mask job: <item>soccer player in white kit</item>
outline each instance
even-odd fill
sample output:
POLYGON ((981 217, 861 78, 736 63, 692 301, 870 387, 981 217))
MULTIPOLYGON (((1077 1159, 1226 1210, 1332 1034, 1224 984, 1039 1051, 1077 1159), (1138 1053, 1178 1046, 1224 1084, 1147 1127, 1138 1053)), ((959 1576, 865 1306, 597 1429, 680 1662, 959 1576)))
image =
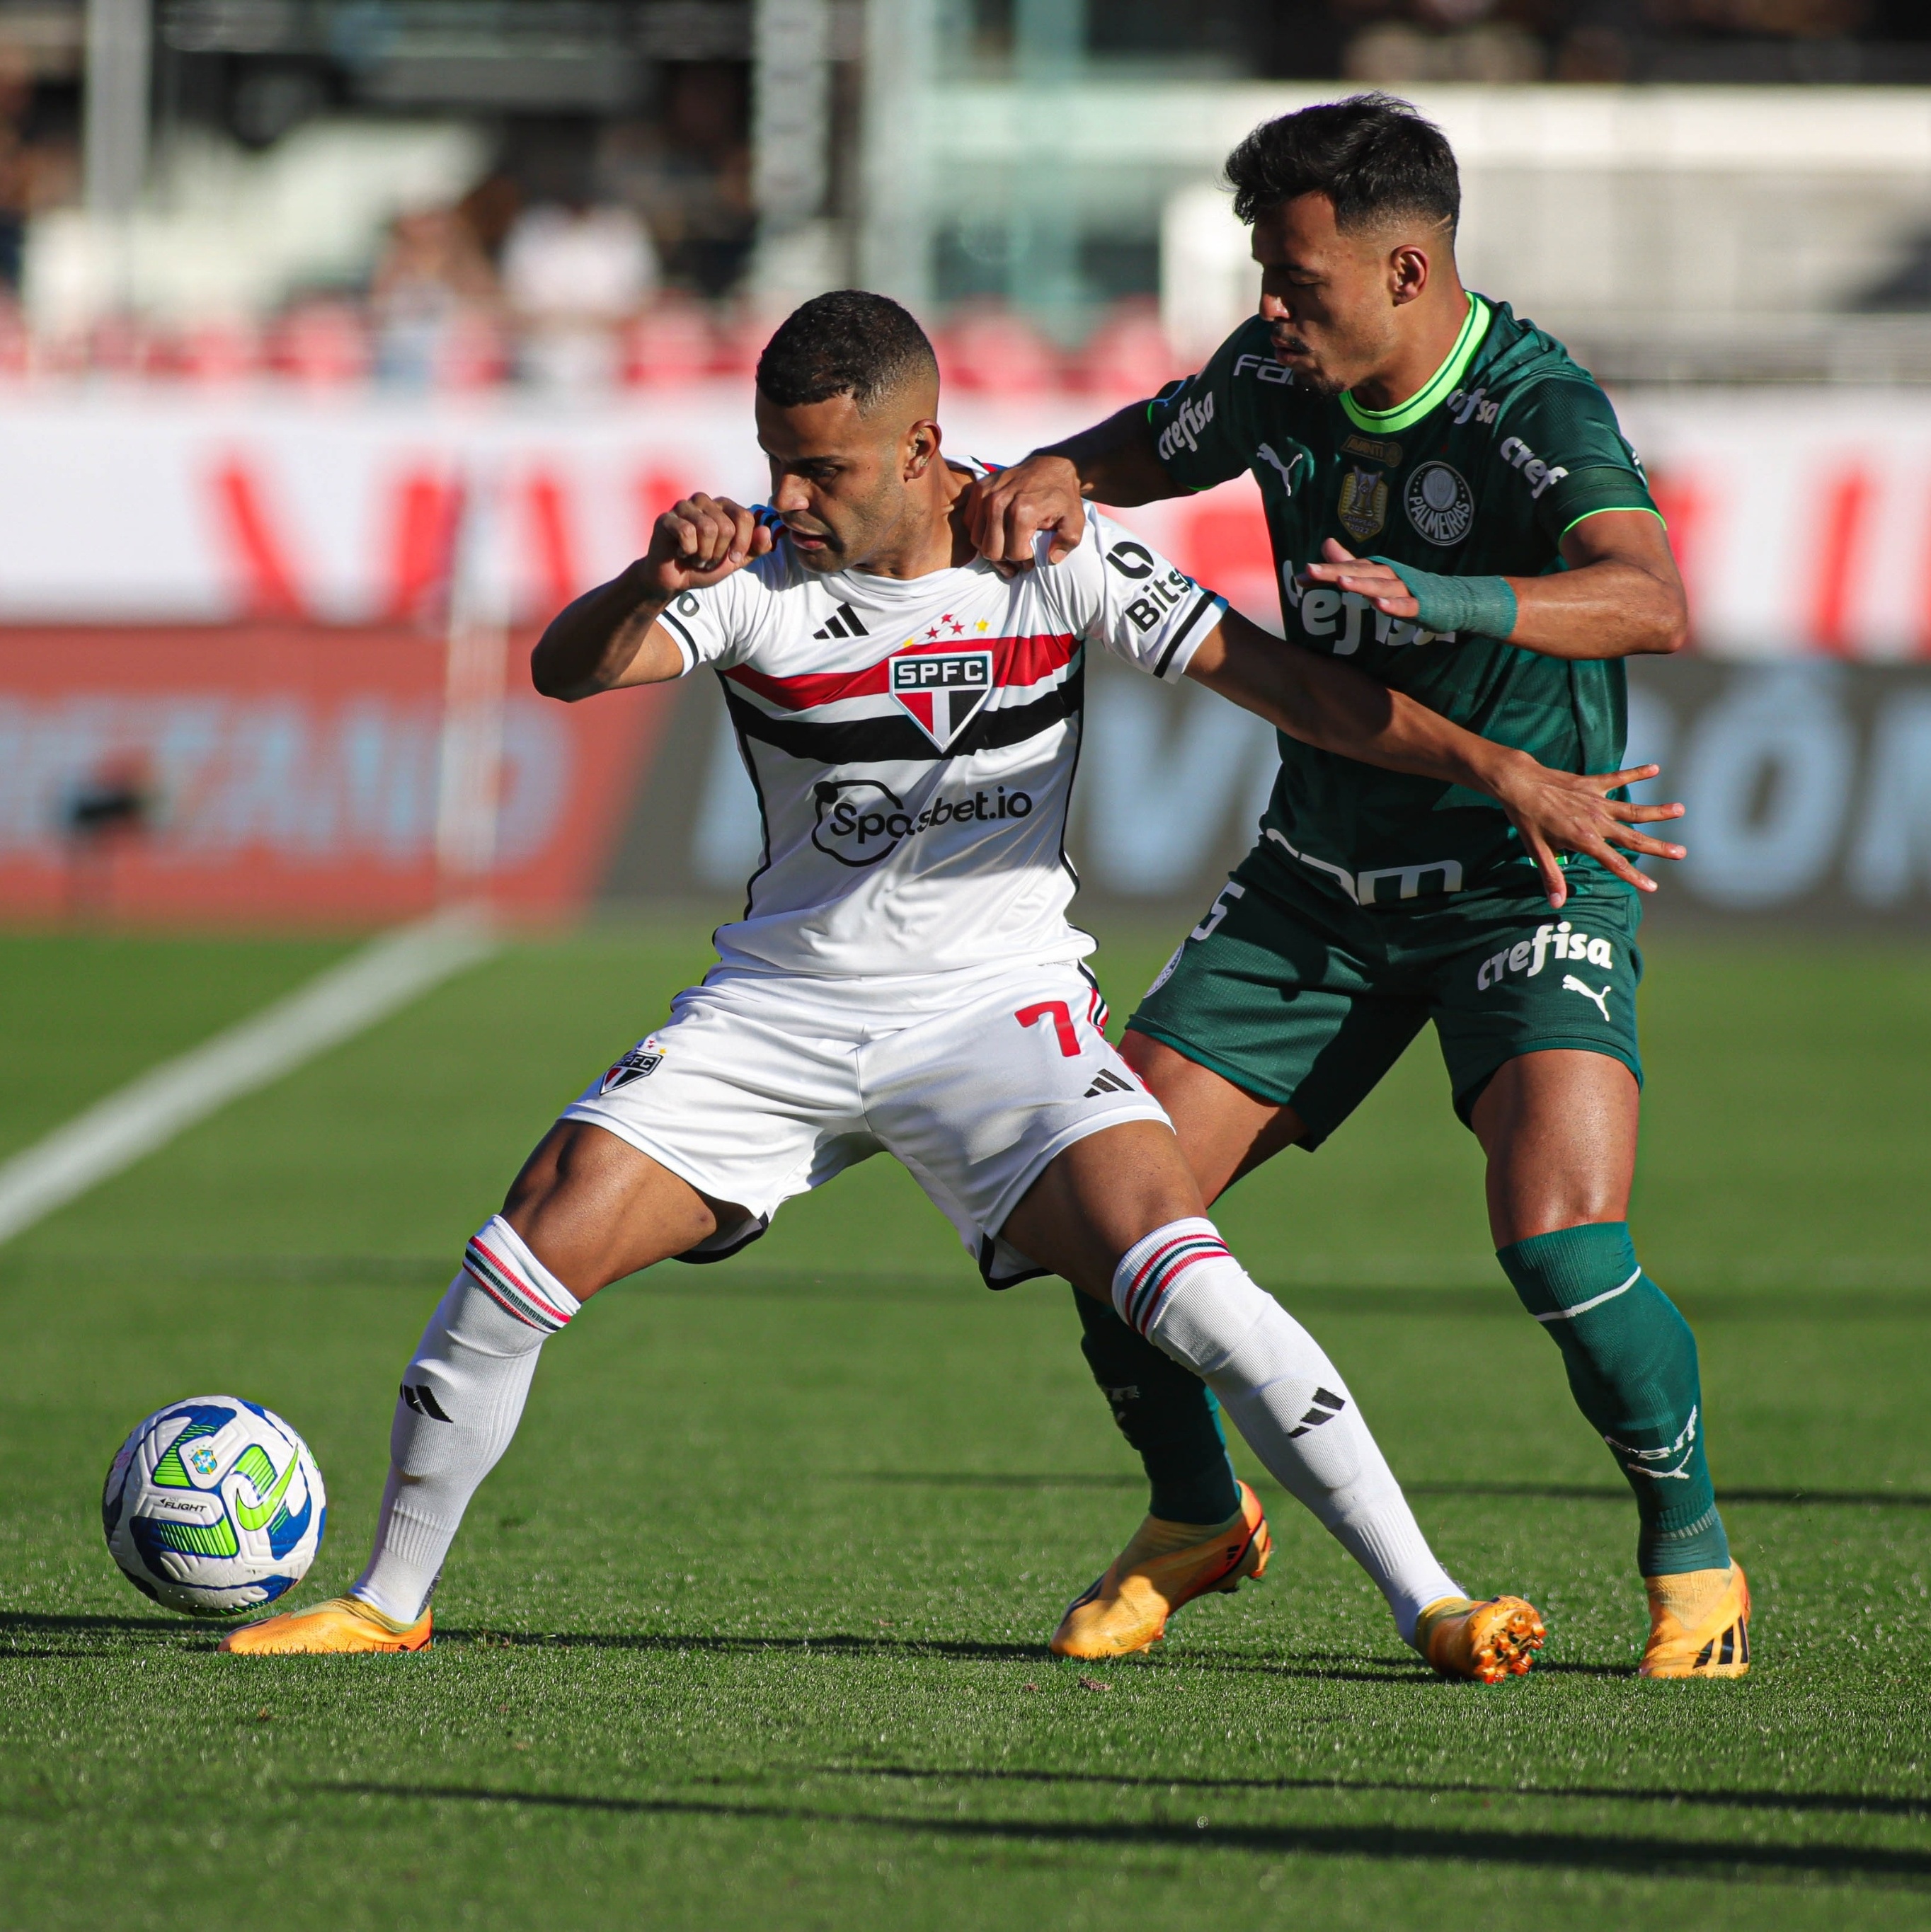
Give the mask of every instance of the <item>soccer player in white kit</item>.
MULTIPOLYGON (((1471 1600, 1435 1560, 1339 1372, 1309 1334, 1246 1276, 1209 1221, 1163 1110, 1105 1039, 1099 991, 1081 963, 1093 943, 1065 919, 1075 883, 1061 844, 1081 736, 1083 651, 1096 644, 1167 682, 1190 674, 1295 732, 1353 756, 1478 785, 1523 818, 1569 836, 1603 806, 1581 781, 1498 750, 1343 665, 1270 639, 1103 515, 1065 562, 1010 574, 980 560, 955 509, 974 472, 939 457, 936 362, 917 322, 885 298, 846 290, 806 304, 775 334, 758 366, 758 425, 773 478, 770 512, 697 495, 659 519, 647 555, 555 620, 532 658, 538 688, 566 700, 716 669, 764 811, 765 844, 743 918, 718 933, 719 964, 566 1109, 476 1236, 404 1374, 374 1555, 349 1596, 230 1632, 223 1648, 247 1653, 417 1650, 431 1641, 430 1598, 468 1501, 512 1436, 542 1343, 604 1286, 668 1258, 719 1259, 759 1235, 781 1202, 882 1150, 905 1163, 996 1286, 1047 1270, 1063 1274, 1208 1383, 1263 1462, 1374 1577, 1407 1640, 1444 1672, 1490 1679, 1527 1669, 1543 1626, 1519 1598, 1471 1600)), ((1265 1565, 1265 1520, 1244 1485, 1224 1588, 1265 1565)))

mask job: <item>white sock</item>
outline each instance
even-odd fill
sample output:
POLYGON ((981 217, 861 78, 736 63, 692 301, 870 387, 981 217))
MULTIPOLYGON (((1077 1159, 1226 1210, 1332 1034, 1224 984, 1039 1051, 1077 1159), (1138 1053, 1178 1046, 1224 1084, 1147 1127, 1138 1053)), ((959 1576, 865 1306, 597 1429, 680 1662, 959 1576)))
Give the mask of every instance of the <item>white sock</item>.
POLYGON ((1313 1337, 1245 1273, 1207 1219, 1194 1218, 1172 1222, 1144 1238, 1122 1259, 1113 1280, 1113 1304, 1123 1320, 1206 1382, 1268 1471, 1314 1514, 1371 1576, 1386 1598, 1404 1641, 1412 1642, 1419 1612, 1432 1601, 1464 1594, 1434 1556, 1344 1383, 1313 1337))
POLYGON ((463 1265, 437 1306, 405 1372, 392 1427, 391 1461, 371 1560, 350 1592, 396 1622, 411 1624, 422 1615, 470 1498, 513 1438, 543 1341, 569 1322, 581 1306, 500 1216, 493 1217, 468 1244, 463 1265))

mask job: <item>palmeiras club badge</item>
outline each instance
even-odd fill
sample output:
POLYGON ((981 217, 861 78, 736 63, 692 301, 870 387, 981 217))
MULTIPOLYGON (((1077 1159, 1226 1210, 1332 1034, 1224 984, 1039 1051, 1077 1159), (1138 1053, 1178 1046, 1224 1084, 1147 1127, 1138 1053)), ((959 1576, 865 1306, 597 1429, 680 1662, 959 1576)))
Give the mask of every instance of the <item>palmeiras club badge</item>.
POLYGON ((606 1095, 636 1080, 647 1078, 657 1069, 665 1055, 653 1035, 635 1046, 609 1069, 600 1083, 599 1094, 606 1095))
POLYGON ((1366 540, 1378 534, 1384 527, 1389 492, 1386 477, 1380 472, 1353 466, 1343 473, 1337 508, 1337 517, 1344 529, 1357 540, 1366 540))
POLYGON ((1470 486, 1458 471, 1445 462, 1433 461, 1419 466, 1408 479, 1404 502, 1410 524, 1426 541, 1440 548, 1461 542, 1471 528, 1476 506, 1470 486))
POLYGON ((988 649, 917 652, 888 659, 890 692, 941 752, 946 752, 985 705, 993 688, 993 653, 988 649))

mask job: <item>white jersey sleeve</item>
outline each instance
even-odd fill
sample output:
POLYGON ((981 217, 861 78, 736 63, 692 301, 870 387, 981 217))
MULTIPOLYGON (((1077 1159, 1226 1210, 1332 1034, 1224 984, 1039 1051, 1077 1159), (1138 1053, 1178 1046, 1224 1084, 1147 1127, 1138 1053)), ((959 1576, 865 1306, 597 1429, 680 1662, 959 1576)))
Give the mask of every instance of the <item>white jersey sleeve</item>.
POLYGON ((702 666, 722 670, 742 663, 777 637, 778 600, 773 592, 782 588, 788 574, 784 560, 774 554, 758 559, 711 586, 680 593, 663 609, 659 620, 683 652, 684 675, 702 666))
POLYGON ((1140 538, 1096 511, 1088 510, 1085 534, 1076 551, 1058 566, 1045 566, 1041 572, 1073 634, 1167 682, 1178 681, 1200 644, 1227 610, 1226 600, 1196 584, 1140 538))

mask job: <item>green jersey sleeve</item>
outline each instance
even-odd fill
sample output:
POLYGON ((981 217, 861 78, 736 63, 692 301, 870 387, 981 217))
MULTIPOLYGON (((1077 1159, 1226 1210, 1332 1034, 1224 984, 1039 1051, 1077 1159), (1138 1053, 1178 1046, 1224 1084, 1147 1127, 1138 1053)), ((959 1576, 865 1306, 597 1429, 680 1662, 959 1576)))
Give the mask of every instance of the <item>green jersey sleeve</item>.
POLYGON ((1632 510, 1657 514, 1636 452, 1622 435, 1609 399, 1593 382, 1579 376, 1537 382, 1506 408, 1496 454, 1513 472, 1529 497, 1537 528, 1553 544, 1579 520, 1604 511, 1632 510))
POLYGON ((1284 376, 1274 361, 1267 325, 1257 316, 1245 322, 1224 343, 1200 374, 1170 386, 1146 405, 1158 460, 1176 482, 1190 491, 1203 490, 1245 472, 1254 460, 1257 434, 1252 421, 1251 392, 1254 374, 1262 364, 1284 376))

